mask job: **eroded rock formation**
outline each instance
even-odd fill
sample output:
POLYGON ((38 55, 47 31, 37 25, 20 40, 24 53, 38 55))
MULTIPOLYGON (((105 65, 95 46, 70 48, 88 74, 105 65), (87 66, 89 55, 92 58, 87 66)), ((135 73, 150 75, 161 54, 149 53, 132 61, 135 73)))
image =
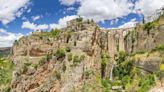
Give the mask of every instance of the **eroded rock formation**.
MULTIPOLYGON (((112 65, 115 61, 115 59, 121 51, 128 53, 147 52, 151 50, 157 46, 164 43, 164 25, 160 25, 155 27, 148 32, 144 30, 141 25, 136 25, 138 26, 132 28, 118 29, 113 29, 109 30, 101 29, 95 23, 91 21, 81 21, 73 20, 68 23, 68 27, 63 29, 56 35, 51 35, 50 32, 36 32, 29 36, 19 39, 18 43, 12 47, 12 53, 10 57, 11 59, 17 66, 13 74, 13 78, 12 82, 11 87, 12 92, 68 92, 72 91, 79 92, 87 85, 89 92, 96 92, 94 91, 103 92, 102 88, 97 82, 97 75, 102 75, 101 78, 109 78, 110 73, 110 69, 112 65), (64 56, 59 60, 54 54, 57 50, 62 48, 66 50, 64 56), (38 64, 41 63, 46 55, 47 55, 51 55, 51 59, 47 56, 45 61, 49 61, 42 64, 38 64), (105 65, 102 62, 102 58, 107 58, 105 65), (102 54, 104 52, 108 55, 103 57, 102 54), (84 56, 86 57, 82 59, 77 59, 84 56)), ((137 66, 144 70, 153 72, 159 70, 158 66, 161 61, 161 56, 147 58, 144 57, 140 60, 134 63, 137 66)))

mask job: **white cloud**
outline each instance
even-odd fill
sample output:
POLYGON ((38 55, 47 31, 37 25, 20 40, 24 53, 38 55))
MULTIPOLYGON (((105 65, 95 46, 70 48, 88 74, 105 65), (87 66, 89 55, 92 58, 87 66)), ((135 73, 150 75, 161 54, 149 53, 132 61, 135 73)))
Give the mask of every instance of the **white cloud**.
POLYGON ((66 11, 72 11, 76 9, 77 8, 71 7, 70 7, 66 9, 68 10, 66 11))
POLYGON ((33 31, 38 30, 45 30, 49 28, 50 27, 46 24, 42 24, 38 25, 37 24, 31 23, 28 21, 24 22, 23 21, 22 28, 24 29, 35 30, 33 31))
POLYGON ((164 4, 164 0, 140 0, 135 4, 135 8, 138 10, 139 8, 143 14, 147 16, 148 15, 149 15, 153 14, 156 10, 161 8, 164 4))
POLYGON ((59 29, 63 28, 58 24, 57 24, 53 23, 55 24, 50 24, 49 27, 51 29, 55 29, 55 28, 59 29))
POLYGON ((9 23, 14 20, 15 20, 16 17, 20 17, 25 10, 25 8, 26 10, 30 0, 0 0, 0 22, 1 22, 5 25, 9 23))
MULTIPOLYGON (((136 0, 138 1, 134 4, 131 2, 135 0, 58 0, 62 3, 61 4, 69 6, 73 5, 77 3, 79 3, 79 7, 77 11, 77 15, 78 15, 82 16, 86 18, 93 19, 97 22, 107 20, 115 19, 119 17, 127 16, 130 13, 143 13, 145 16, 153 14, 156 10, 161 8, 164 4, 164 0, 136 0), (142 11, 137 11, 140 10, 142 11)), ((111 24, 113 23, 112 21, 111 24)))
POLYGON ((0 29, 0 47, 11 47, 13 44, 13 42, 23 36, 23 34, 19 33, 15 33, 7 32, 6 30, 2 29, 0 29))
POLYGON ((23 15, 22 20, 26 20, 28 19, 24 16, 23 15))
POLYGON ((85 16, 86 18, 93 19, 96 21, 110 20, 113 19, 124 16, 128 15, 132 10, 131 11, 131 7, 134 5, 128 1, 130 0, 85 0, 81 2, 81 5, 78 10, 78 15, 85 16))
POLYGON ((28 8, 27 13, 30 13, 31 11, 31 9, 29 9, 28 8))
POLYGON ((31 17, 33 21, 35 21, 41 18, 40 16, 33 16, 31 17))
POLYGON ((77 12, 77 14, 84 17, 89 19, 93 19, 98 22, 98 21, 109 20, 124 16, 128 15, 131 11, 132 13, 132 8, 133 4, 127 0, 58 0, 62 3, 60 4, 68 5, 72 5, 76 3, 80 3, 80 6, 77 12))
POLYGON ((111 20, 110 25, 112 25, 116 23, 118 23, 119 19, 117 18, 118 19, 111 20))
POLYGON ((129 22, 122 24, 124 25, 122 25, 117 28, 126 28, 135 27, 135 26, 137 22, 135 18, 133 20, 132 18, 129 22))
POLYGON ((67 22, 78 17, 77 15, 73 15, 69 16, 66 16, 60 19, 59 18, 58 24, 51 24, 49 25, 50 29, 55 28, 59 28, 57 29, 63 28, 67 26, 67 22))
POLYGON ((78 2, 81 2, 83 0, 59 0, 61 4, 69 6, 74 4, 78 2))
POLYGON ((60 29, 63 28, 67 26, 67 22, 78 17, 77 15, 72 15, 70 16, 66 16, 60 19, 59 19, 58 23, 46 24, 42 24, 36 25, 38 24, 30 23, 29 21, 23 22, 22 27, 23 29, 27 29, 35 31, 36 30, 46 30, 56 28, 60 29))

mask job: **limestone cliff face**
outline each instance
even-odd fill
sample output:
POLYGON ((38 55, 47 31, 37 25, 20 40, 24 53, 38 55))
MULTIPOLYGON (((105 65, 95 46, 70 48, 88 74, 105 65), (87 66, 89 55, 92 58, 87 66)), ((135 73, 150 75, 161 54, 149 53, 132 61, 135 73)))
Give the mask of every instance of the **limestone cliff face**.
MULTIPOLYGON (((102 78, 108 78, 109 76, 111 66, 114 62, 114 58, 117 57, 118 53, 122 51, 129 53, 134 53, 144 51, 149 51, 160 44, 164 44, 164 25, 161 25, 154 28, 148 33, 139 25, 133 28, 117 29, 113 29, 109 30, 101 29, 92 21, 81 21, 73 20, 67 24, 69 26, 61 30, 58 35, 54 37, 48 35, 48 32, 36 32, 26 37, 21 38, 12 48, 11 56, 10 57, 13 62, 18 66, 13 74, 13 78, 12 82, 11 87, 12 92, 73 92, 71 91, 80 92, 84 86, 88 86, 89 92, 96 91, 101 92, 102 90, 101 86, 96 83, 96 79, 95 75, 101 75, 102 78), (101 60, 102 56, 101 56, 103 52, 107 53, 111 57, 107 59, 107 66, 102 70, 101 60), (57 50, 61 48, 66 50, 65 54, 64 58, 60 59, 56 56, 54 54, 57 50), (51 58, 44 61, 50 61, 43 64, 39 65, 39 62, 47 55, 51 55, 51 58), (81 57, 85 56, 80 62, 76 63, 77 57, 81 57), (68 51, 65 49, 69 49, 71 51, 68 51), (72 59, 69 60, 71 55, 72 59)), ((150 65, 136 62, 135 64, 144 68, 151 67, 155 64, 153 62, 149 63, 150 65)), ((141 61, 154 61, 153 58, 148 60, 144 59, 141 61)), ((160 62, 154 65, 157 65, 160 63, 161 59, 154 59, 160 62)), ((156 67, 156 68, 149 71, 154 71, 160 67, 156 67)))

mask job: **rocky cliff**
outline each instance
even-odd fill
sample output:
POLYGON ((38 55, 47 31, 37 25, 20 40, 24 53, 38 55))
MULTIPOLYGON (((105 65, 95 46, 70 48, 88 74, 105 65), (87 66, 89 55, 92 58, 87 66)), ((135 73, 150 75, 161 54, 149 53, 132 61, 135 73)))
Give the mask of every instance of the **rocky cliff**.
MULTIPOLYGON (((160 66, 163 59, 163 53, 158 50, 160 45, 164 44, 164 26, 160 20, 158 20, 158 25, 151 26, 142 25, 138 24, 137 26, 132 28, 118 29, 114 29, 108 30, 99 28, 97 24, 92 21, 84 21, 80 18, 68 22, 68 26, 64 29, 60 30, 55 29, 50 32, 35 32, 30 35, 31 36, 23 37, 16 42, 12 48, 10 58, 16 66, 13 74, 13 78, 11 84, 11 91, 14 92, 82 92, 103 92, 109 90, 117 91, 120 90, 125 90, 129 92, 135 92, 140 88, 139 84, 142 78, 146 78, 150 74, 160 71, 160 66), (123 84, 123 79, 127 74, 131 79, 135 79, 129 83, 134 84, 129 87, 127 83, 123 84), (131 70, 134 68, 139 71, 132 76, 131 70), (138 78, 141 78, 136 84, 131 83, 138 78), (118 78, 123 75, 116 74, 121 71, 124 76, 122 78, 118 78), (121 68, 122 67, 126 69, 123 73, 121 68), (110 77, 112 79, 109 81, 110 77)), ((162 51, 163 49, 161 45, 162 51)))

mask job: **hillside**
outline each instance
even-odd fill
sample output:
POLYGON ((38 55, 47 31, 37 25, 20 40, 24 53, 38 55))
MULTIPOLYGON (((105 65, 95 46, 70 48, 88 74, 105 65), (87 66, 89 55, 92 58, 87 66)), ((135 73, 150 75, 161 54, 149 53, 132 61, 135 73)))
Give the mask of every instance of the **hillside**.
POLYGON ((132 28, 120 29, 116 29, 108 30, 99 28, 95 22, 89 20, 85 21, 81 18, 78 18, 69 22, 67 27, 61 30, 55 29, 49 32, 41 32, 37 31, 26 37, 23 37, 14 43, 11 52, 10 59, 16 66, 13 73, 10 87, 12 92, 110 92, 108 91, 116 92, 125 90, 127 92, 145 92, 149 90, 153 87, 160 87, 163 83, 163 78, 164 64, 163 60, 164 54, 164 26, 162 21, 163 17, 158 20, 142 25, 138 24, 136 27, 132 28))
POLYGON ((0 58, 5 57, 7 57, 9 55, 10 51, 11 48, 9 47, 5 47, 7 48, 0 48, 0 58))

